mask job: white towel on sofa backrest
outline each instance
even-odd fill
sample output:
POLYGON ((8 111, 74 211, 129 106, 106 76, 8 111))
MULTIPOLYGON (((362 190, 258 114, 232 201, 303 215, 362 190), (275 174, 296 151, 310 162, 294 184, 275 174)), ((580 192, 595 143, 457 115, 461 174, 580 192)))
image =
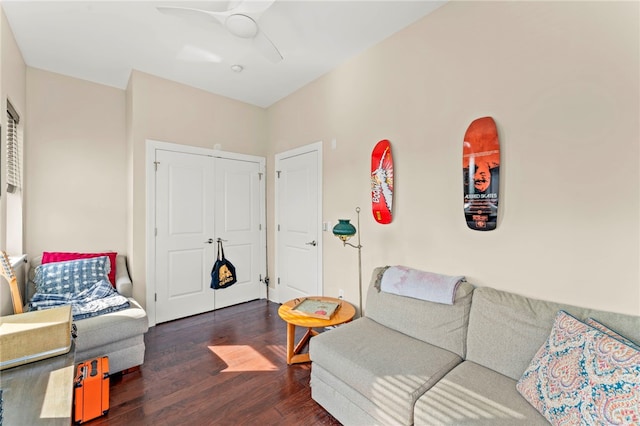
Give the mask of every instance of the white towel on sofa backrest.
POLYGON ((449 276, 415 269, 404 266, 390 266, 384 273, 381 280, 380 287, 381 291, 407 297, 410 297, 433 302, 453 305, 457 288, 464 277, 460 276, 449 276))

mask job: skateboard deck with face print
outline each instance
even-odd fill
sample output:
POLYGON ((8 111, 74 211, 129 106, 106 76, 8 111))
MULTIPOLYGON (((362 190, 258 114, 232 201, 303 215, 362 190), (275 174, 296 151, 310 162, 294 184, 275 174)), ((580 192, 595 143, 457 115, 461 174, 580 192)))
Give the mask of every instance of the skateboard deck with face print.
POLYGON ((389 224, 392 220, 392 208, 394 183, 393 174, 393 160, 391 152, 391 146, 389 140, 382 140, 377 143, 372 152, 371 163, 371 181, 372 203, 372 211, 374 219, 379 223, 384 224, 389 224))
POLYGON ((495 122, 492 117, 484 117, 475 120, 470 124, 464 136, 463 151, 463 183, 464 213, 467 224, 470 229, 482 231, 488 231, 496 229, 498 218, 499 186, 500 152, 500 147, 497 129, 495 122))

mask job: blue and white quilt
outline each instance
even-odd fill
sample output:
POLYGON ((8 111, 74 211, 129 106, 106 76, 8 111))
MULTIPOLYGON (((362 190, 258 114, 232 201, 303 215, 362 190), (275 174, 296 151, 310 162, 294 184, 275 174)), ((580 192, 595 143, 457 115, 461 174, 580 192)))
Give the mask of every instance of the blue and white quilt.
POLYGON ((100 280, 88 288, 76 293, 44 293, 36 292, 29 303, 29 310, 39 310, 48 309, 65 305, 71 305, 72 310, 73 320, 78 320, 121 310, 129 308, 129 302, 127 298, 119 294, 113 287, 108 280, 100 280))

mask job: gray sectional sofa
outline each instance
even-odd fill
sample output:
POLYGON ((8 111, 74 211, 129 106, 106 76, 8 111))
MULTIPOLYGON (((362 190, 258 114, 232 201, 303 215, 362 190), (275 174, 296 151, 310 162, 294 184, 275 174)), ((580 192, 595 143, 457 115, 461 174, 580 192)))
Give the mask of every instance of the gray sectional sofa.
MULTIPOLYGON (((145 347, 144 336, 148 329, 148 318, 146 312, 132 296, 133 285, 129 275, 125 255, 117 255, 116 260, 116 288, 120 294, 128 298, 130 305, 127 309, 98 316, 75 321, 77 329, 77 336, 75 340, 75 361, 79 362, 99 356, 109 356, 109 368, 111 374, 139 366, 144 362, 145 347)), ((34 275, 35 268, 41 264, 42 256, 31 258, 26 298, 29 301, 35 292, 34 275)))
POLYGON ((365 316, 335 329, 322 333, 310 340, 312 398, 344 425, 527 425, 548 424, 547 420, 517 392, 516 383, 549 335, 557 312, 562 309, 580 319, 592 317, 636 342, 640 342, 640 317, 606 312, 532 299, 507 292, 484 287, 475 288, 465 281, 458 286, 453 305, 439 304, 378 291, 383 268, 375 268, 368 291, 365 316))

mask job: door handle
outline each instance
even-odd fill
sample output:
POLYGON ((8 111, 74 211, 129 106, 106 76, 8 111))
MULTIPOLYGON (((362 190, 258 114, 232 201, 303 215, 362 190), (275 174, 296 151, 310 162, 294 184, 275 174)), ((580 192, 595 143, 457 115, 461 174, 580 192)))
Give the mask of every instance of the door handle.
POLYGON ((208 239, 208 240, 203 243, 207 244, 213 244, 214 240, 211 238, 208 239))
POLYGON ((317 244, 315 240, 313 240, 313 241, 305 243, 305 245, 307 245, 316 246, 317 244))

